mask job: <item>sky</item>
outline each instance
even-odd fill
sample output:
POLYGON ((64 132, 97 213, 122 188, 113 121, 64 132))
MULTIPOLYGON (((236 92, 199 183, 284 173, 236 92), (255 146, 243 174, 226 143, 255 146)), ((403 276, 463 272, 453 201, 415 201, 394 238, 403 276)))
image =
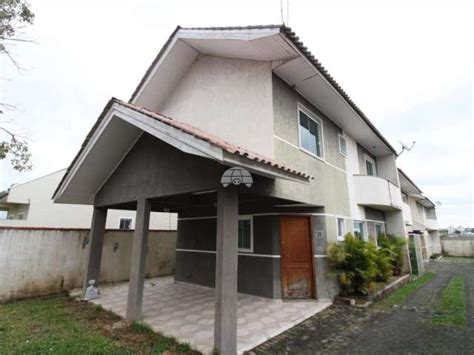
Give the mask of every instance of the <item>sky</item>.
MULTIPOLYGON (((474 150, 472 142, 474 131, 473 106, 473 7, 470 1, 426 1, 416 0, 382 1, 317 1, 289 0, 289 15, 286 7, 287 1, 283 0, 284 19, 396 149, 400 149, 399 140, 409 144, 416 140, 414 148, 398 157, 397 163, 433 202, 439 202, 438 217, 440 226, 474 226, 474 150)), ((32 171, 19 173, 12 170, 8 160, 0 161, 0 190, 8 188, 11 184, 24 182, 68 166, 108 99, 113 96, 127 101, 149 65, 176 26, 217 26, 275 24, 282 23, 280 0, 200 1, 144 1, 31 0, 30 4, 36 16, 34 25, 24 30, 23 36, 35 42, 18 44, 10 49, 23 70, 18 71, 4 56, 0 56, 0 101, 15 105, 15 110, 6 112, 5 117, 13 122, 8 128, 13 129, 30 142, 34 165, 32 171)))

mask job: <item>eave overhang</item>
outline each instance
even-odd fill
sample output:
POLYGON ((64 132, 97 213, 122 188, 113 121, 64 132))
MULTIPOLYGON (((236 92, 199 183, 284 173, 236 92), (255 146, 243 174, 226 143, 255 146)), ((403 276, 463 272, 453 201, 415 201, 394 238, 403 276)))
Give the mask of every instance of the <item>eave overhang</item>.
POLYGON ((307 49, 291 29, 281 25, 270 25, 267 26, 231 27, 185 28, 177 27, 151 65, 130 99, 131 103, 159 112, 160 107, 199 54, 252 60, 271 61, 274 74, 278 76, 315 106, 375 156, 391 154, 397 155, 396 151, 315 57, 307 49))
POLYGON ((92 204, 97 193, 103 186, 138 140, 143 133, 147 133, 185 153, 213 160, 227 166, 241 166, 256 174, 274 179, 279 178, 307 184, 311 176, 302 172, 286 167, 260 155, 231 144, 189 125, 129 103, 113 98, 107 104, 93 127, 87 136, 81 148, 64 175, 53 196, 54 201, 58 203, 92 204))

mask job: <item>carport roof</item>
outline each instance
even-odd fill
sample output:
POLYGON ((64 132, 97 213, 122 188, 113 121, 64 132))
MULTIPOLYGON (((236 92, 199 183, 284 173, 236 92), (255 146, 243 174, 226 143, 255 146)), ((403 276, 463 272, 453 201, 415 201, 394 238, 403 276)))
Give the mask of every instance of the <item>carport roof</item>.
POLYGON ((193 126, 116 98, 111 98, 105 107, 89 133, 86 137, 78 153, 71 163, 53 195, 53 199, 57 202, 90 204, 94 196, 144 131, 187 153, 210 158, 226 165, 240 165, 258 174, 273 178, 277 177, 302 182, 306 182, 313 177, 305 173, 280 164, 274 160, 231 143, 193 126), (64 199, 65 191, 81 166, 91 170, 88 174, 83 174, 81 182, 76 181, 76 185, 91 185, 78 187, 64 199), (123 132, 126 127, 130 127, 133 131, 117 140, 117 132, 123 132), (109 128, 114 117, 123 120, 120 124, 116 123, 116 127, 109 128), (96 144, 100 147, 95 150, 96 157, 90 158, 90 152, 96 144), (122 145, 117 149, 108 144, 122 145), (103 172, 92 171, 93 170, 103 170, 103 172), (98 142, 102 138, 105 142, 98 142), (108 127, 111 132, 107 132, 108 127))

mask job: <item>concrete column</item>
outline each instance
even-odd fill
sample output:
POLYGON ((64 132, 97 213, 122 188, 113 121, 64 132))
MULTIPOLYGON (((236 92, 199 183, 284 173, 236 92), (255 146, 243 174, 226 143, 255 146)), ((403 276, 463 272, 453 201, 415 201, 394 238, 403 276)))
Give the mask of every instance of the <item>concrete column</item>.
POLYGON ((100 269, 106 222, 107 213, 107 209, 105 208, 94 207, 93 211, 91 227, 89 234, 89 244, 88 259, 86 264, 86 268, 84 276, 83 289, 83 296, 90 280, 96 280, 96 286, 99 282, 100 269))
POLYGON ((131 267, 129 286, 127 307, 126 316, 127 320, 140 320, 142 316, 143 293, 146 261, 146 256, 148 245, 148 236, 150 213, 151 204, 149 200, 143 199, 139 199, 137 202, 136 219, 132 252, 131 267))
POLYGON ((238 258, 238 192, 235 186, 230 185, 227 188, 219 187, 217 191, 217 236, 215 303, 214 345, 221 355, 235 355, 237 351, 237 280, 238 258))

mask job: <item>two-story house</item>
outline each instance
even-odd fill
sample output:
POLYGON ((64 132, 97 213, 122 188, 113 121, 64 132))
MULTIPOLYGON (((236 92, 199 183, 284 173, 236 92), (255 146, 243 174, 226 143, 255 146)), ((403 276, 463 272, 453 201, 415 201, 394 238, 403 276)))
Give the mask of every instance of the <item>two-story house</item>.
POLYGON ((326 247, 329 242, 342 240, 347 232, 352 232, 364 239, 376 241, 380 233, 406 236, 395 150, 288 27, 270 26, 216 28, 177 28, 151 65, 128 102, 110 99, 57 189, 54 198, 59 203, 89 204, 94 206, 89 261, 85 280, 98 279, 104 224, 108 209, 137 209, 131 277, 128 296, 127 319, 139 319, 142 312, 144 265, 150 211, 178 213, 178 236, 175 280, 216 287, 215 344, 219 350, 235 348, 236 337, 237 292, 279 299, 302 298, 331 298, 338 292, 336 282, 327 274, 326 247), (249 171, 253 179, 252 186, 221 186, 221 176, 229 167, 241 167, 249 171))
MULTIPOLYGON (((42 176, 20 184, 14 184, 6 191, 0 193, 0 213, 4 213, 0 218, 0 227, 8 227, 62 229, 90 229, 92 214, 92 207, 87 205, 55 204, 52 198, 54 191, 66 172, 66 168, 61 170, 42 176)), ((135 211, 117 210, 108 210, 106 229, 116 229, 125 230, 134 229, 135 211)), ((150 230, 176 230, 176 216, 169 213, 152 213, 150 219, 150 230)))
POLYGON ((403 214, 407 232, 409 234, 420 234, 423 260, 428 261, 431 255, 436 254, 441 254, 442 250, 438 227, 436 212, 436 206, 429 198, 425 197, 419 187, 399 168, 399 178, 401 186, 403 204, 403 214))

